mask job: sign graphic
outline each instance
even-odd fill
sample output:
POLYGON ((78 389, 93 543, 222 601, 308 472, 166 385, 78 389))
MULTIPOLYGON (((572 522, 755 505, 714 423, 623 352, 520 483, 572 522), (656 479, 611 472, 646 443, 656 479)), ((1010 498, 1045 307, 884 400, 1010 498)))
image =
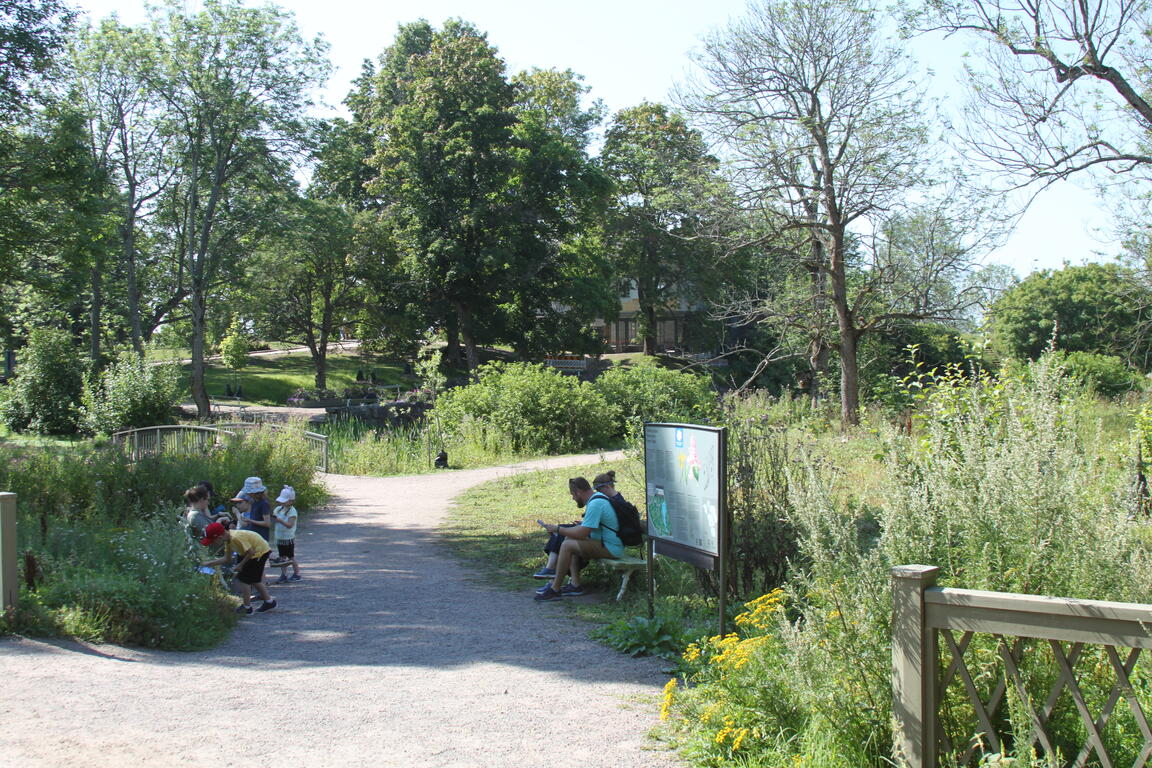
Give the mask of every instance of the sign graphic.
POLYGON ((674 543, 714 556, 720 556, 720 537, 719 524, 723 486, 722 442, 724 433, 720 429, 689 425, 645 424, 645 461, 649 535, 654 538, 674 543))

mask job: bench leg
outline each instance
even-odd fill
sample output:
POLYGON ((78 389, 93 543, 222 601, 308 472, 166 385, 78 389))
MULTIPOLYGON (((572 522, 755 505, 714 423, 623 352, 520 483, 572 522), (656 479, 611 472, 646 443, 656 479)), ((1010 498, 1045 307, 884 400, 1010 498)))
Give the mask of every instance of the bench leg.
POLYGON ((633 572, 633 569, 627 569, 622 578, 621 586, 616 597, 616 602, 620 601, 624 595, 630 580, 630 578, 633 572))

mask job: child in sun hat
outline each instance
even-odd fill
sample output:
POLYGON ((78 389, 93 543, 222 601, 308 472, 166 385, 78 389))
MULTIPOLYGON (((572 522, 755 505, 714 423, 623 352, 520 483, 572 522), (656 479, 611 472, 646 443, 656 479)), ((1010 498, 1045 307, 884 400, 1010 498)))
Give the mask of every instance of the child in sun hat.
POLYGON ((278 505, 272 512, 273 525, 278 554, 280 558, 278 564, 286 566, 290 562, 294 574, 289 578, 283 569, 276 583, 301 580, 298 564, 296 560, 294 548, 298 519, 298 513, 294 506, 296 495, 294 490, 291 486, 285 485, 275 500, 278 505))
POLYGON ((239 530, 231 531, 219 522, 208 524, 201 542, 206 548, 223 542, 222 557, 204 562, 203 567, 226 565, 237 557, 235 569, 242 605, 237 608, 237 613, 252 614, 251 591, 255 589, 262 601, 256 612, 264 612, 275 608, 277 603, 270 595, 264 582, 264 572, 271 549, 267 542, 253 531, 239 530))
POLYGON ((270 506, 265 494, 266 488, 260 477, 253 476, 247 478, 241 491, 236 494, 236 498, 247 500, 250 504, 249 510, 243 513, 240 523, 240 530, 253 531, 259 534, 267 543, 270 539, 271 531, 270 506))

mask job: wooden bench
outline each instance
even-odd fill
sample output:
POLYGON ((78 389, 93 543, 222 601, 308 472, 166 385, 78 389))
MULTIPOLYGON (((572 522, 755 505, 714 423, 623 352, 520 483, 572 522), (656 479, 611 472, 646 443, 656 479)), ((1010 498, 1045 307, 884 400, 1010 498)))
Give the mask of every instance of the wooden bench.
POLYGON ((628 586, 632 574, 647 567, 646 561, 642 558, 625 555, 615 559, 598 559, 597 562, 610 572, 623 574, 620 588, 616 597, 617 603, 621 600, 628 586))
POLYGON ((550 356, 545 358, 544 363, 548 366, 556 369, 564 373, 579 373, 584 372, 587 368, 588 360, 582 356, 550 356))

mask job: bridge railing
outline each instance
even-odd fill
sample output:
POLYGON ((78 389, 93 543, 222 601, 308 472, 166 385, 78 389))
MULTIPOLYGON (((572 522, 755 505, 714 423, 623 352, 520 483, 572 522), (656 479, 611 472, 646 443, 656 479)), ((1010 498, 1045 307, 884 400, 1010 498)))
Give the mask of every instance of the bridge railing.
MULTIPOLYGON (((113 443, 122 446, 134 461, 144 457, 163 454, 203 452, 225 440, 259 429, 290 430, 290 428, 273 424, 245 423, 233 423, 213 426, 185 425, 165 425, 139 428, 117 432, 112 435, 113 443)), ((328 471, 329 450, 327 436, 315 432, 303 431, 302 436, 316 457, 316 468, 323 473, 328 471)))
POLYGON ((1113 602, 935 587, 936 566, 910 565, 893 568, 893 689, 897 764, 909 768, 936 768, 945 754, 949 765, 967 765, 1007 751, 1041 756, 1037 764, 1071 766, 1148 766, 1152 751, 1152 730, 1133 684, 1140 676, 1133 674, 1143 649, 1152 648, 1152 605, 1113 602), (966 732, 946 733, 939 714, 952 685, 960 687, 948 700, 966 699, 973 721, 966 732), (1111 754, 1105 732, 1122 700, 1130 713, 1127 745, 1137 744, 1130 754, 1111 754), (1083 729, 1083 744, 1067 744, 1068 726, 1078 720, 1083 729), (1058 742, 1051 725, 1062 722, 1066 741, 1058 742), (1053 666, 1037 677, 1023 670, 1049 664, 1053 666), (1083 683, 1090 678, 1098 693, 1089 696, 1083 683), (1046 692, 1037 688, 1037 680, 1045 680, 1046 692))

